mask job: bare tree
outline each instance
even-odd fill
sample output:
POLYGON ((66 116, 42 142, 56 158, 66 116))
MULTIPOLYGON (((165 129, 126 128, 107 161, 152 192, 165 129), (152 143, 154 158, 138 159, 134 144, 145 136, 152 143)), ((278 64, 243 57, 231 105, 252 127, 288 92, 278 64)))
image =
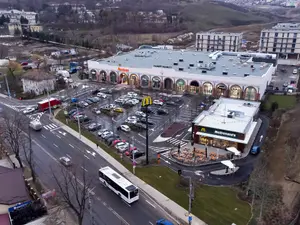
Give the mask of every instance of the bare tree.
POLYGON ((23 165, 20 156, 21 145, 21 141, 25 138, 22 137, 24 136, 23 129, 24 128, 23 124, 23 120, 24 120, 21 116, 16 113, 12 114, 14 115, 3 114, 4 123, 2 128, 3 130, 3 136, 2 136, 9 146, 15 155, 15 156, 18 161, 21 168, 23 168, 23 165))
POLYGON ((91 190, 92 179, 88 178, 86 173, 83 169, 79 172, 75 169, 72 174, 71 171, 67 169, 62 166, 60 173, 52 172, 55 181, 58 187, 58 195, 60 196, 62 203, 64 203, 66 207, 69 207, 76 215, 79 225, 83 225, 83 220, 87 204, 91 190))
POLYGON ((33 158, 32 140, 31 137, 31 130, 29 126, 28 128, 28 135, 26 138, 25 134, 20 141, 24 155, 24 157, 30 169, 31 174, 33 182, 37 181, 36 180, 35 165, 33 158))
POLYGON ((3 59, 8 56, 8 47, 4 45, 0 45, 0 59, 3 59))

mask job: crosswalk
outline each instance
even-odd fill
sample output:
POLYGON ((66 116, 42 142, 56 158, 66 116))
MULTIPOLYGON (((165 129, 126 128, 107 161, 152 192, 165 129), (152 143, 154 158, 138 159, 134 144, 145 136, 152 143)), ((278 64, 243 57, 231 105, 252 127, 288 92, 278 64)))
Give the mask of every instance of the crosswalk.
POLYGON ((44 113, 45 112, 40 112, 38 113, 26 115, 30 120, 33 120, 40 121, 40 119, 44 113))
POLYGON ((44 129, 49 130, 53 130, 58 128, 58 126, 56 124, 52 123, 51 124, 45 125, 43 127, 44 129))
POLYGON ((179 143, 181 148, 182 147, 183 147, 187 145, 187 142, 185 142, 181 140, 179 140, 175 138, 170 138, 170 139, 165 142, 167 142, 173 145, 174 146, 178 146, 179 143))
POLYGON ((150 146, 150 149, 156 152, 157 153, 163 153, 170 150, 172 148, 168 147, 162 147, 150 146))

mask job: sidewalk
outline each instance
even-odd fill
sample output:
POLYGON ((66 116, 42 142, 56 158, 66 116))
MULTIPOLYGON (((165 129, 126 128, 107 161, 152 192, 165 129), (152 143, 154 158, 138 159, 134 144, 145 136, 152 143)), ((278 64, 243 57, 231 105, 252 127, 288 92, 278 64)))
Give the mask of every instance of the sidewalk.
MULTIPOLYGON (((101 148, 95 149, 95 144, 83 136, 81 136, 81 141, 93 149, 110 164, 112 165, 129 180, 136 185, 150 198, 151 198, 158 204, 176 220, 178 224, 182 224, 182 223, 186 224, 188 220, 187 210, 186 210, 170 199, 149 185, 139 178, 134 175, 115 159, 112 157, 101 148)), ((54 118, 53 119, 56 123, 60 124, 61 128, 63 129, 72 135, 77 138, 80 135, 75 131, 61 122, 54 118)), ((193 215, 193 219, 192 224, 195 225, 207 225, 202 221, 193 215)))

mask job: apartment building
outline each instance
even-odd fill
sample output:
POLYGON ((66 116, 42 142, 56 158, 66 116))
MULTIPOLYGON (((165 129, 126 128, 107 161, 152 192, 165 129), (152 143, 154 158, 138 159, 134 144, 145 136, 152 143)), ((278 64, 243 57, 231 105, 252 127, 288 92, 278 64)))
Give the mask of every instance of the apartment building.
POLYGON ((22 16, 28 20, 28 24, 31 25, 37 24, 38 20, 37 15, 37 13, 33 12, 27 12, 23 10, 21 11, 13 9, 11 10, 0 10, 0 16, 8 17, 10 19, 10 23, 16 24, 20 24, 20 20, 22 16))
POLYGON ((261 32, 260 41, 259 46, 260 52, 273 53, 278 54, 280 58, 291 59, 299 59, 300 51, 300 23, 280 23, 270 29, 263 29, 261 32))
POLYGON ((200 33, 196 33, 196 47, 197 51, 213 51, 211 52, 218 51, 231 51, 236 52, 240 50, 242 41, 243 34, 241 33, 235 33, 215 32, 198 32, 200 33))

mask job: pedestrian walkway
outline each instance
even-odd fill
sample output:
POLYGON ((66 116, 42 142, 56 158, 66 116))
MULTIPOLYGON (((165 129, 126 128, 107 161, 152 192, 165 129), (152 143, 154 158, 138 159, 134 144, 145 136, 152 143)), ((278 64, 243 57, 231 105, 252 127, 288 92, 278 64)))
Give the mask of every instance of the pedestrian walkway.
MULTIPOLYGON (((112 165, 122 174, 129 180, 134 184, 138 186, 140 190, 150 198, 154 200, 158 204, 167 212, 176 220, 178 224, 181 223, 186 223, 188 220, 187 214, 188 216, 187 210, 183 208, 173 201, 149 185, 139 178, 134 175, 120 163, 106 152, 100 148, 95 149, 95 144, 83 136, 82 135, 81 141, 95 150, 102 158, 106 159, 107 162, 112 165)), ((60 124, 61 128, 65 130, 72 135, 78 139, 78 133, 69 127, 65 125, 58 120, 54 119, 56 123, 60 124)), ((193 215, 193 225, 207 225, 198 218, 193 215)))
POLYGON ((181 140, 179 140, 175 138, 170 138, 170 139, 165 142, 167 142, 175 146, 178 146, 179 143, 181 148, 182 147, 183 147, 187 145, 188 143, 181 140))
POLYGON ((33 120, 40 121, 40 119, 44 113, 45 112, 40 112, 38 113, 26 115, 30 120, 33 120))
POLYGON ((54 129, 59 128, 55 123, 50 123, 52 124, 44 125, 43 128, 50 131, 54 129))
POLYGON ((156 152, 157 153, 163 153, 170 150, 172 148, 168 147, 164 147, 150 146, 150 149, 156 152))

